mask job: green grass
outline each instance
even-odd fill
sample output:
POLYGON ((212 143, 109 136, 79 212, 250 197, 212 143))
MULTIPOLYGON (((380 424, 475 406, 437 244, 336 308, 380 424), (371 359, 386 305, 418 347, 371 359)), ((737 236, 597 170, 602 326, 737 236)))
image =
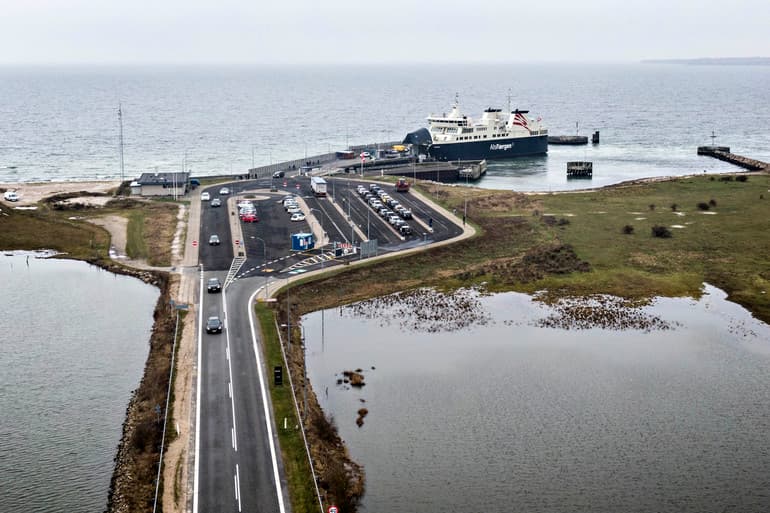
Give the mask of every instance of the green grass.
POLYGON ((299 425, 289 383, 288 372, 283 363, 279 338, 276 330, 273 312, 270 308, 262 304, 257 304, 255 309, 261 328, 266 360, 266 367, 271 372, 269 386, 280 446, 292 504, 292 511, 296 513, 317 513, 318 505, 313 480, 301 431, 294 427, 299 425), (283 386, 275 386, 271 370, 276 366, 283 366, 283 386), (287 429, 283 429, 284 419, 287 419, 287 429))
POLYGON ((52 211, 42 205, 37 211, 15 211, 2 205, 0 209, 0 250, 54 250, 70 258, 80 259, 92 262, 107 258, 109 247, 109 234, 102 228, 88 223, 67 219, 72 213, 64 214, 52 211))
POLYGON ((437 191, 432 188, 424 191, 449 210, 462 208, 467 196, 469 220, 478 228, 477 237, 448 246, 431 248, 423 253, 345 269, 292 288, 292 298, 304 312, 421 286, 431 286, 445 289, 482 284, 490 291, 515 290, 525 292, 548 290, 557 295, 611 294, 636 299, 657 296, 699 296, 703 281, 725 290, 731 299, 749 308, 759 318, 770 322, 770 269, 766 263, 770 249, 770 177, 765 174, 749 176, 746 182, 701 176, 636 185, 614 187, 587 192, 534 195, 524 195, 508 192, 444 187, 437 191), (549 266, 549 248, 571 247, 578 259, 590 264, 589 272, 566 272, 549 266), (653 225, 668 226, 673 236, 667 239, 652 237, 653 225), (696 205, 713 200, 717 204, 704 213, 696 205), (632 235, 622 234, 625 224, 635 227, 632 235))
POLYGON ((145 220, 145 212, 139 208, 128 212, 128 220, 126 246, 126 252, 129 257, 133 259, 145 259, 149 256, 144 232, 145 220))
POLYGON ((669 295, 697 295, 703 281, 710 282, 727 291, 732 299, 751 307, 759 317, 770 320, 770 302, 767 297, 770 286, 770 270, 766 264, 770 248, 770 178, 766 175, 754 175, 745 182, 713 180, 704 176, 576 194, 549 195, 541 199, 545 210, 559 217, 571 214, 569 225, 555 230, 559 239, 573 246, 579 257, 591 263, 592 273, 549 278, 538 285, 565 287, 577 293, 596 291, 628 296, 669 295), (651 235, 653 225, 669 226, 673 236, 667 239, 656 238, 651 235), (696 204, 712 200, 717 204, 704 213, 696 204), (634 234, 626 235, 621 232, 624 225, 634 226, 634 234), (677 204, 676 212, 670 207, 677 204), (674 224, 685 228, 672 228, 674 224))

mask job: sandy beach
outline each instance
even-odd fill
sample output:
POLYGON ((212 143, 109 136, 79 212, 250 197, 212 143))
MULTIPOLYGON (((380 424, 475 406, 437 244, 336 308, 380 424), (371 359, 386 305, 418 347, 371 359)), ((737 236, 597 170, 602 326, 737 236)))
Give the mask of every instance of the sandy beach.
MULTIPOLYGON (((20 198, 18 202, 12 203, 4 202, 9 205, 22 206, 31 206, 45 198, 57 194, 84 191, 91 193, 106 193, 117 188, 120 184, 120 180, 112 180, 108 181, 57 182, 21 183, 0 183, 0 188, 15 191, 19 194, 20 198)), ((99 198, 89 198, 96 201, 99 198)))

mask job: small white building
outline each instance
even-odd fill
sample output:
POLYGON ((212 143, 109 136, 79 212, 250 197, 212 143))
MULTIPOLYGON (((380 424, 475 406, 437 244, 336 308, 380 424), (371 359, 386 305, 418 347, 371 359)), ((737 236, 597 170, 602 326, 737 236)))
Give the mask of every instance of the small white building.
POLYGON ((185 195, 188 191, 190 187, 189 180, 190 176, 190 172, 178 172, 164 173, 143 173, 137 181, 131 184, 132 194, 138 190, 141 196, 169 196, 176 197, 185 195))

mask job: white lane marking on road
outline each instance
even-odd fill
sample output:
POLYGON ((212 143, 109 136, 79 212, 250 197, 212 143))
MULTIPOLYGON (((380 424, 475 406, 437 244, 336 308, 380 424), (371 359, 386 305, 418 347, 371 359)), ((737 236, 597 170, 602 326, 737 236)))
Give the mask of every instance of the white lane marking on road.
MULTIPOLYGON (((226 286, 222 291, 222 297, 224 317, 224 329, 226 337, 226 348, 228 356, 228 361, 229 380, 232 385, 233 380, 232 365, 230 356, 230 347, 229 328, 227 324, 229 319, 227 312, 226 293, 226 286)), ((235 435, 236 429, 237 430, 234 400, 234 390, 231 396, 231 401, 233 425, 233 448, 237 453, 237 439, 235 435)))
POLYGON ((238 502, 238 511, 240 512, 242 508, 241 505, 240 485, 239 468, 238 464, 237 463, 236 466, 235 482, 236 490, 236 498, 238 502))
POLYGON ((235 451, 237 452, 237 436, 236 434, 235 427, 231 428, 232 445, 235 451))
MULTIPOLYGON (((202 339, 202 330, 203 308, 199 302, 199 307, 197 357, 196 414, 195 445, 194 489, 193 504, 193 513, 198 513, 199 470, 200 454, 200 422, 201 400, 202 362, 202 347, 201 343, 202 339)), ((201 264, 200 279, 200 290, 199 297, 203 298, 203 268, 201 264)))
POLYGON ((231 399, 232 397, 232 392, 233 394, 232 386, 232 382, 228 383, 228 395, 231 399))
POLYGON ((255 291, 250 297, 247 304, 254 352, 256 360, 264 411, 264 416, 268 434, 268 439, 273 467, 274 479, 279 507, 279 513, 286 513, 281 487, 276 456, 276 452, 273 435, 271 419, 269 410, 264 376, 256 335, 254 317, 254 309, 250 306, 253 305, 258 291, 255 291))

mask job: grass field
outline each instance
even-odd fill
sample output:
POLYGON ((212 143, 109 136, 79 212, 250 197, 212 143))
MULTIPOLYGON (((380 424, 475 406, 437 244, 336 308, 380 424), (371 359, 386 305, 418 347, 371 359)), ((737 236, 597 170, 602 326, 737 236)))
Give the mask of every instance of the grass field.
POLYGON ((586 192, 529 195, 498 191, 431 186, 422 190, 447 208, 461 211, 468 200, 468 220, 478 227, 478 237, 418 254, 340 271, 307 284, 295 291, 304 312, 419 286, 446 288, 483 284, 488 290, 547 291, 554 295, 579 295, 603 293, 638 299, 661 295, 670 296, 699 295, 703 281, 724 289, 731 299, 747 307, 759 318, 770 322, 770 268, 766 263, 770 248, 770 177, 762 173, 737 182, 734 177, 701 176, 615 187, 586 192), (665 226, 672 237, 662 238, 652 236, 652 226, 665 226), (626 226, 633 228, 630 234, 623 233, 626 226))

